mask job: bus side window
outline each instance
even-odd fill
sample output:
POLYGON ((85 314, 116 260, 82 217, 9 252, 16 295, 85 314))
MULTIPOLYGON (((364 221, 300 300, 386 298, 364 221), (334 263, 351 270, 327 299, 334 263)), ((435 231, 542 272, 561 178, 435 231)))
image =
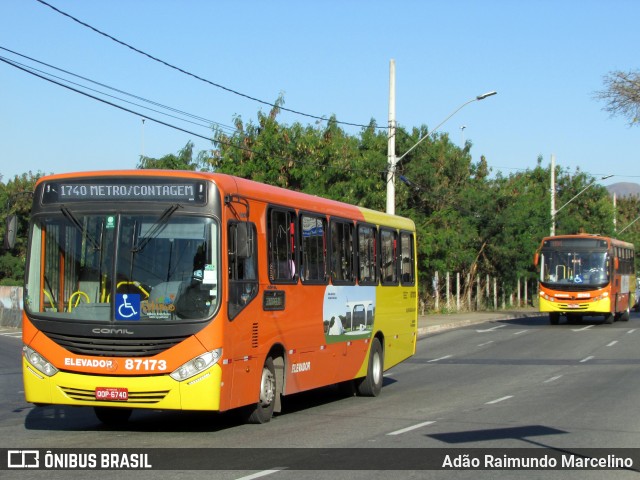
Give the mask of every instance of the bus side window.
POLYGON ((412 285, 414 282, 414 263, 413 240, 413 235, 406 232, 400 232, 400 255, 401 261, 400 265, 401 275, 401 281, 402 285, 412 285))
POLYGON ((375 227, 367 225, 359 224, 357 228, 358 262, 358 282, 362 285, 377 285, 378 281, 377 250, 376 246, 377 238, 377 231, 375 227))
POLYGON ((397 274, 397 234, 395 230, 381 229, 380 232, 380 239, 381 279, 383 285, 397 285, 398 281, 397 274))
POLYGON ((229 290, 228 315, 231 320, 258 295, 256 232, 255 223, 230 221, 228 225, 228 238, 229 290))
POLYGON ((300 223, 301 227, 300 275, 303 283, 311 283, 322 284, 326 283, 327 275, 326 259, 327 251, 327 231, 325 218, 306 215, 301 215, 300 223))
POLYGON ((274 209, 269 210, 267 217, 268 245, 269 277, 271 282, 278 283, 296 283, 298 276, 296 253, 296 216, 295 212, 288 210, 274 209))
POLYGON ((331 279, 334 284, 354 284, 354 260, 353 237, 353 224, 349 222, 333 220, 331 222, 330 240, 331 246, 330 257, 331 279))

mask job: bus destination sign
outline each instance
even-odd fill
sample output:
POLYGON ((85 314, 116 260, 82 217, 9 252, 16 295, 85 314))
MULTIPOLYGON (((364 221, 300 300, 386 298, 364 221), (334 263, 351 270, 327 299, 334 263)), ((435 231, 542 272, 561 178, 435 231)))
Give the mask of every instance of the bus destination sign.
POLYGON ((202 181, 145 179, 97 179, 93 180, 87 180, 63 182, 48 182, 43 186, 42 204, 94 201, 155 201, 176 202, 194 204, 204 204, 206 200, 206 183, 202 181))

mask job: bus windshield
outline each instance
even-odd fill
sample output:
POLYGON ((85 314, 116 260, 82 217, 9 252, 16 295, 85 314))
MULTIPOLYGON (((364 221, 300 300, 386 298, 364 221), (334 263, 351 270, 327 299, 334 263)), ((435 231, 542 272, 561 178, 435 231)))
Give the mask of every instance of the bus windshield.
POLYGON ((540 281, 548 287, 559 286, 578 286, 592 288, 601 288, 609 282, 609 268, 608 253, 604 251, 562 250, 549 250, 543 249, 541 253, 540 281))
POLYGON ((215 312, 219 301, 218 224, 211 218, 177 215, 177 205, 157 214, 101 213, 75 213, 63 206, 59 214, 35 217, 33 226, 26 286, 25 307, 32 314, 57 320, 82 321, 90 320, 151 322, 207 319, 215 312))

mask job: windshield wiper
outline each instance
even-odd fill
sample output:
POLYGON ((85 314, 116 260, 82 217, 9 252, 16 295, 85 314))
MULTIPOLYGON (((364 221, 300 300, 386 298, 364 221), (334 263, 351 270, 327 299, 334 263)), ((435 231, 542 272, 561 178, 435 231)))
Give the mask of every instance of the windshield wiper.
POLYGON ((76 227, 83 237, 84 237, 92 244, 93 248, 97 251, 101 250, 101 244, 99 243, 85 230, 83 226, 70 210, 64 205, 61 207, 61 211, 66 218, 76 227))
POLYGON ((169 219, 178 208, 181 208, 181 205, 175 204, 166 209, 160 217, 152 226, 149 230, 144 238, 136 245, 131 249, 131 253, 138 253, 142 251, 150 241, 154 238, 160 233, 162 229, 169 219))

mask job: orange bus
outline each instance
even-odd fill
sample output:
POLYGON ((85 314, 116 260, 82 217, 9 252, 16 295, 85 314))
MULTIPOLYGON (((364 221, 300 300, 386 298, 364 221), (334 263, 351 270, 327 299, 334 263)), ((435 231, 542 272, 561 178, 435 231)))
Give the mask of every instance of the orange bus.
POLYGON ((281 410, 281 397, 330 384, 343 384, 364 396, 378 396, 382 387, 383 371, 414 355, 417 336, 417 274, 415 226, 412 220, 226 175, 197 172, 137 170, 76 173, 47 176, 37 181, 31 214, 23 318, 23 375, 26 401, 38 404, 92 406, 102 423, 127 422, 133 408, 224 411, 237 408, 252 423, 264 423, 281 410))
POLYGON ((575 323, 587 316, 603 316, 606 323, 612 324, 617 319, 628 321, 631 307, 635 304, 635 288, 634 245, 613 238, 588 234, 545 237, 535 255, 534 263, 539 269, 539 312, 549 312, 550 324, 558 324, 561 316, 565 316, 569 323, 575 323))

